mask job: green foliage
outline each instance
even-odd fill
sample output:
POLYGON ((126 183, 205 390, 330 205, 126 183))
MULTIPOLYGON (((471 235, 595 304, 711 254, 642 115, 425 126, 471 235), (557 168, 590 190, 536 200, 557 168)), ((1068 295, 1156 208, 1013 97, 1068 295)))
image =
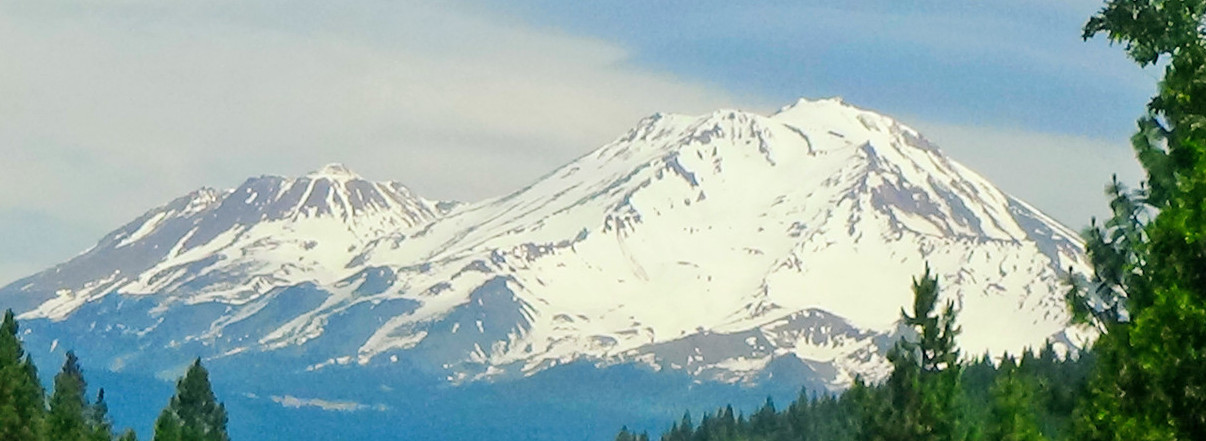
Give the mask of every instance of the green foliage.
POLYGON ((944 306, 942 313, 938 314, 935 309, 939 293, 937 278, 931 272, 927 265, 921 278, 913 280, 912 290, 914 295, 913 315, 909 315, 902 308, 901 313, 904 324, 920 334, 917 342, 902 340, 903 349, 916 353, 921 371, 931 375, 941 372, 958 372, 959 352, 955 343, 955 338, 961 331, 955 324, 956 314, 953 301, 948 301, 944 306))
POLYGON ((200 364, 200 359, 196 359, 184 376, 177 383, 177 392, 171 399, 168 405, 161 413, 155 424, 154 441, 230 441, 226 431, 227 417, 224 406, 217 401, 210 384, 207 370, 200 364))
POLYGON ((886 396, 879 409, 871 414, 863 426, 865 439, 888 441, 928 440, 936 441, 962 439, 961 417, 962 409, 957 404, 961 368, 955 338, 961 330, 956 325, 956 313, 953 302, 947 301, 940 314, 935 310, 939 294, 938 281, 927 266, 922 277, 913 281, 913 314, 901 311, 903 324, 918 335, 914 341, 904 337, 887 355, 894 368, 882 391, 886 396))
POLYGON ((619 434, 618 433, 614 441, 637 441, 637 436, 629 432, 627 426, 624 426, 621 430, 619 434))
POLYGON ((1039 426, 1037 402, 1035 398, 1037 387, 1028 376, 1021 375, 1013 360, 1007 358, 1002 364, 992 388, 992 405, 985 437, 985 441, 1045 441, 1039 426))
POLYGON ((898 344, 886 355, 894 368, 878 395, 883 397, 875 403, 875 407, 866 414, 867 419, 863 423, 863 438, 872 441, 919 440, 924 439, 928 429, 923 426, 923 406, 921 394, 922 386, 920 376, 919 362, 914 352, 907 349, 904 344, 898 344))
POLYGON ((85 396, 86 385, 77 358, 72 351, 67 351, 66 359, 60 373, 54 377, 54 389, 50 401, 49 413, 47 417, 46 432, 49 439, 59 441, 87 441, 89 432, 86 422, 86 414, 88 407, 85 396))
MULTIPOLYGON (((1087 378, 1095 359, 1089 356, 1061 360, 1048 345, 1036 354, 1027 352, 1017 364, 1008 355, 1000 367, 986 357, 965 366, 960 375, 956 414, 963 418, 963 440, 1074 440, 1071 430, 1074 403, 1085 394, 1087 378)), ((917 440, 934 439, 935 435, 916 429, 911 433, 884 425, 887 412, 892 412, 890 382, 870 386, 857 376, 850 388, 840 395, 800 393, 796 400, 777 412, 770 402, 755 410, 748 420, 728 406, 704 417, 698 425, 693 425, 689 414, 662 435, 661 441, 861 441, 877 439, 900 439, 917 440), (763 420, 756 427, 753 420, 763 420)), ((620 434, 626 440, 635 435, 625 427, 620 434)))
MULTIPOLYGON (((945 303, 940 313, 935 312, 939 296, 938 281, 928 270, 913 282, 914 301, 912 314, 902 311, 902 321, 910 332, 888 354, 894 370, 882 384, 867 385, 861 377, 855 377, 850 388, 839 396, 802 392, 786 409, 778 410, 770 398, 747 418, 735 415, 731 405, 704 416, 699 425, 694 425, 689 413, 662 435, 661 441, 922 441, 926 440, 1019 441, 1073 440, 1074 405, 1086 395, 1089 373, 1098 359, 1090 354, 1061 359, 1049 343, 1036 354, 1027 350, 1018 362, 1007 356, 999 367, 988 355, 966 365, 960 361, 954 338, 959 334, 953 302, 945 303)), ((616 441, 630 441, 635 435, 623 428, 616 441)))
MULTIPOLYGON (((114 437, 103 388, 98 391, 95 403, 89 404, 86 397, 86 384, 78 358, 68 350, 63 367, 54 380, 54 389, 47 409, 47 401, 32 360, 24 351, 18 336, 19 326, 12 311, 7 310, 0 326, 0 441, 112 441, 114 437)), ((156 439, 199 441, 230 441, 225 433, 226 417, 224 408, 214 402, 213 394, 209 390, 208 375, 197 361, 178 385, 178 392, 156 426, 156 439), (161 431, 168 435, 164 438, 158 438, 161 431), (166 421, 174 424, 164 425, 166 421)), ((136 433, 128 429, 115 439, 119 441, 136 441, 136 433)), ((648 441, 646 435, 632 441, 648 441)))
POLYGON ((172 414, 165 409, 156 420, 153 433, 153 441, 182 441, 180 422, 174 418, 172 414))
POLYGON ((1113 196, 1114 217, 1100 226, 1096 224, 1085 234, 1095 273, 1093 289, 1072 298, 1079 304, 1074 310, 1105 306, 1114 298, 1124 307, 1096 319, 1106 333, 1094 347, 1100 365, 1090 385, 1090 396, 1078 411, 1077 432, 1085 440, 1206 440, 1206 314, 1206 191, 1206 39, 1203 35, 1206 0, 1112 0, 1084 26, 1085 39, 1103 32, 1111 42, 1123 43, 1129 56, 1141 65, 1151 65, 1163 59, 1167 61, 1158 94, 1150 102, 1131 144, 1147 174, 1146 184, 1136 191, 1121 191, 1116 183, 1108 190, 1113 196))
POLYGON ((89 430, 88 439, 91 441, 108 441, 113 439, 112 424, 109 420, 108 415, 108 407, 105 401, 105 396, 104 389, 99 389, 96 401, 88 409, 86 415, 86 422, 89 430))
POLYGON ((0 439, 7 441, 36 441, 41 440, 44 416, 44 393, 37 376, 36 370, 30 358, 25 352, 18 337, 19 326, 11 310, 7 310, 0 325, 0 439))
POLYGON ((108 418, 108 410, 103 389, 99 389, 95 403, 89 404, 86 399, 86 384, 78 359, 72 351, 68 351, 61 371, 55 378, 54 390, 49 402, 49 411, 46 418, 46 432, 49 440, 74 441, 109 441, 113 439, 112 425, 108 418))

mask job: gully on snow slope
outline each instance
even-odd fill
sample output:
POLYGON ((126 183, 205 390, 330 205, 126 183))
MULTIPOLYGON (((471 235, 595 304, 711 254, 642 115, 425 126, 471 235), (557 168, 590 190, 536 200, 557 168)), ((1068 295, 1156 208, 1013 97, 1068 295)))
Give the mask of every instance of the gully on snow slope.
POLYGON ((798 102, 768 117, 734 110, 695 116, 657 114, 645 119, 623 136, 510 195, 470 204, 426 200, 397 183, 370 182, 335 164, 302 178, 258 177, 230 191, 202 189, 155 209, 109 235, 78 257, 2 288, 0 299, 63 339, 104 338, 110 344, 99 362, 113 369, 169 370, 198 354, 208 358, 273 357, 283 370, 312 371, 334 366, 406 364, 453 382, 520 377, 575 360, 605 365, 635 363, 725 382, 759 382, 772 370, 795 369, 836 390, 848 384, 854 373, 877 379, 886 373, 885 351, 896 335, 899 310, 910 301, 909 282, 928 262, 940 277, 943 296, 957 302, 963 332, 958 342, 967 354, 1018 350, 1050 341, 1065 347, 1082 344, 1086 336, 1068 327, 1060 283, 1068 269, 1087 271, 1083 248, 1071 231, 944 155, 918 132, 890 118, 830 99, 798 102))

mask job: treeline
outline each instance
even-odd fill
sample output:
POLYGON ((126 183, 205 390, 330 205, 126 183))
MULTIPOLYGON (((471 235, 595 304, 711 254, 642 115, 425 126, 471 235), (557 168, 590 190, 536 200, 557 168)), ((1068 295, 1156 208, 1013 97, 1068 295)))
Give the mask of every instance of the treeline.
MULTIPOLYGON (((859 380, 840 397, 803 397, 781 412, 769 404, 748 417, 736 416, 727 408, 694 425, 687 417, 662 436, 663 441, 709 440, 869 440, 874 441, 969 440, 1206 441, 1206 0, 1109 0, 1083 27, 1083 39, 1103 34, 1112 43, 1122 44, 1130 58, 1141 66, 1157 66, 1164 71, 1156 94, 1149 103, 1130 142, 1147 177, 1137 189, 1128 189, 1115 179, 1107 188, 1112 216, 1100 223, 1094 219, 1083 235, 1094 275, 1087 279, 1069 275, 1067 299, 1073 321, 1098 328, 1101 337, 1078 360, 1058 361, 1047 351, 994 365, 985 360, 965 366, 951 344, 957 330, 949 303, 940 314, 925 314, 931 281, 928 275, 914 283, 914 315, 903 314, 904 323, 918 331, 916 337, 903 340, 888 354, 894 370, 884 383, 870 386, 859 380)), ((621 441, 635 439, 626 429, 616 438, 621 441)))
MULTIPOLYGON (((1036 352, 1027 351, 1019 358, 1007 356, 995 362, 987 355, 972 363, 960 363, 954 340, 960 329, 955 325, 956 311, 948 302, 939 313, 935 311, 938 289, 937 279, 927 272, 914 283, 914 314, 902 314, 906 324, 912 326, 916 337, 903 339, 888 355, 895 369, 883 384, 869 385, 858 377, 850 389, 839 395, 803 392, 784 409, 778 409, 770 398, 751 415, 735 414, 730 405, 702 417, 696 424, 688 412, 660 437, 662 441, 798 441, 923 440, 1050 441, 1075 439, 1072 428, 1077 400, 1088 392, 1088 378, 1094 363, 1091 355, 1061 358, 1050 344, 1036 352)), ((649 439, 646 433, 636 434, 623 427, 616 441, 643 441, 649 439)))
MULTIPOLYGON (((19 326, 12 311, 7 310, 0 326, 0 441, 136 441, 135 431, 128 429, 116 434, 109 418, 104 389, 99 389, 94 399, 90 401, 82 369, 74 352, 68 351, 62 369, 54 378, 52 392, 47 396, 30 355, 26 353, 19 338, 19 326)), ((153 441, 230 441, 226 431, 227 418, 225 409, 212 392, 207 371, 197 359, 177 383, 177 391, 155 422, 153 441)))

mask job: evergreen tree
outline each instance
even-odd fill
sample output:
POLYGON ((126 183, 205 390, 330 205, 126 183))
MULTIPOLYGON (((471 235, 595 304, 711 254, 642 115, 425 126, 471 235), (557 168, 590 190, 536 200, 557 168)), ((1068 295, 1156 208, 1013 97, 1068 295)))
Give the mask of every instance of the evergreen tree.
POLYGON ((870 418, 868 414, 874 407, 872 402, 875 397, 873 390, 867 386, 861 376, 856 376, 850 389, 843 393, 834 412, 837 414, 834 419, 836 423, 832 428, 832 432, 822 439, 838 440, 843 439, 851 439, 860 434, 864 433, 864 422, 870 418))
POLYGON ((44 393, 37 376, 36 369, 30 357, 26 354, 18 337, 19 326, 11 309, 5 312, 0 328, 0 440, 10 441, 37 441, 41 439, 45 410, 44 393))
POLYGON ((924 429, 919 426, 920 398, 921 387, 917 360, 912 352, 906 349, 902 341, 894 346, 887 355, 893 369, 887 380, 872 401, 871 406, 865 413, 868 417, 862 426, 865 432, 860 438, 870 441, 897 441, 920 440, 925 436, 924 429))
POLYGON ((737 422, 732 405, 727 405, 723 411, 719 412, 718 417, 720 428, 724 437, 726 438, 734 436, 737 431, 737 422))
POLYGON ((1005 358, 992 388, 992 406, 986 432, 986 441, 1046 441, 1039 428, 1038 413, 1035 403, 1035 385, 1026 378, 1014 364, 1013 359, 1005 358))
MULTIPOLYGON (((1090 354, 1064 359, 1056 358, 1049 346, 1039 353, 1022 356, 1022 365, 1007 357, 999 368, 987 355, 962 370, 962 379, 956 385, 963 397, 951 411, 965 428, 952 434, 941 434, 920 424, 929 410, 922 404, 932 388, 916 352, 904 350, 904 344, 891 352, 896 368, 886 382, 869 386, 857 375, 850 388, 838 397, 801 391, 796 400, 780 411, 769 402, 761 406, 749 419, 729 407, 720 408, 713 414, 708 414, 698 426, 693 425, 688 414, 661 437, 663 441, 818 441, 924 440, 959 438, 971 440, 1073 440, 1068 428, 1072 415, 1071 402, 1084 395, 1087 373, 1094 361, 1090 354)), ((625 428, 619 436, 625 439, 635 434, 625 428)))
POLYGON ((694 426, 689 411, 685 412, 680 422, 675 424, 667 434, 663 436, 663 441, 687 441, 691 440, 694 430, 694 426))
POLYGON ((47 421, 47 434, 49 439, 57 441, 87 441, 91 439, 87 423, 89 408, 85 396, 86 385, 77 358, 72 351, 68 351, 64 364, 59 374, 55 376, 53 393, 50 399, 50 405, 47 421))
POLYGON ((89 430, 89 435, 88 439, 91 441, 109 441, 113 438, 112 425, 108 417, 108 407, 105 401, 105 396, 104 389, 99 389, 95 403, 90 406, 88 410, 86 422, 89 430))
POLYGON ((181 424, 178 418, 173 414, 168 411, 168 409, 164 409, 155 422, 153 433, 153 441, 182 441, 181 428, 181 424))
POLYGON ((620 432, 616 435, 615 441, 636 441, 636 436, 628 431, 627 426, 623 426, 620 432))
POLYGON ((997 367, 988 353, 984 353, 980 359, 965 366, 961 374, 960 385, 960 397, 959 401, 968 439, 975 440, 983 439, 982 434, 984 427, 988 425, 990 408, 987 404, 992 402, 992 395, 991 390, 997 375, 997 367))
POLYGON ((806 389, 801 389, 796 401, 790 404, 785 412, 786 424, 781 424, 788 433, 792 434, 795 439, 802 440, 809 440, 815 438, 818 422, 813 419, 816 407, 814 401, 810 400, 806 389))
POLYGON ((1084 26, 1085 39, 1104 32, 1111 42, 1123 43, 1129 56, 1140 65, 1153 65, 1163 58, 1167 61, 1157 96, 1152 99, 1132 141, 1137 157, 1147 173, 1146 183, 1137 191, 1126 191, 1116 184, 1111 185, 1113 218, 1086 231, 1089 255, 1096 271, 1091 290, 1072 295, 1074 309, 1083 318, 1087 310, 1105 333, 1096 344, 1097 369, 1090 384, 1090 398, 1078 412, 1077 433, 1085 440, 1206 440, 1206 319, 1206 187, 1206 39, 1203 35, 1206 0, 1112 0, 1084 26))
POLYGON ((959 391, 959 352, 955 345, 955 337, 961 330, 955 325, 956 315, 953 302, 947 301, 941 313, 934 312, 939 294, 937 277, 931 274, 928 264, 921 278, 913 280, 913 315, 901 310, 903 323, 917 334, 914 341, 904 337, 888 354, 893 370, 884 387, 885 399, 880 400, 877 407, 869 411, 870 417, 864 426, 866 439, 881 441, 913 441, 932 440, 936 441, 962 439, 957 398, 959 391))
POLYGON ((765 401, 762 407, 749 417, 749 421, 752 433, 757 436, 767 436, 771 434, 776 430, 777 422, 777 418, 775 406, 772 398, 768 396, 765 401))
POLYGON ((156 421, 153 441, 230 441, 226 431, 227 417, 224 406, 218 402, 211 388, 207 371, 197 358, 177 384, 177 391, 156 421))
POLYGON ((135 432, 131 429, 126 429, 117 439, 117 441, 137 441, 137 437, 135 432))

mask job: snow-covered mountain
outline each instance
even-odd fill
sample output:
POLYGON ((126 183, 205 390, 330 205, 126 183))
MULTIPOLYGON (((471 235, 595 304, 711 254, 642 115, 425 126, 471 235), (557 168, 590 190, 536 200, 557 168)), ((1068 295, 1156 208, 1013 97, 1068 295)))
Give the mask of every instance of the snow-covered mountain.
POLYGON ((94 248, 67 262, 0 289, 0 301, 70 338, 102 335, 109 367, 160 366, 165 353, 214 358, 269 357, 298 372, 336 366, 406 364, 457 382, 525 375, 577 360, 600 364, 637 363, 725 382, 757 382, 773 375, 798 375, 839 389, 857 372, 874 378, 885 373, 884 350, 891 344, 900 310, 912 299, 908 283, 928 263, 939 275, 944 295, 960 305, 961 345, 967 353, 1014 351, 1050 340, 1069 344, 1060 280, 1066 270, 1085 271, 1084 252, 1074 233, 943 154, 916 131, 890 118, 833 100, 800 101, 768 117, 739 111, 720 111, 701 116, 653 115, 619 138, 507 196, 470 204, 429 201, 398 184, 369 182, 336 165, 301 178, 259 177, 229 191, 200 190, 156 209, 103 238, 94 248))
POLYGON ((269 175, 249 179, 236 189, 222 191, 204 188, 156 208, 104 237, 97 245, 69 261, 6 287, 3 299, 20 307, 37 307, 29 316, 64 319, 83 304, 116 292, 134 295, 172 293, 173 302, 197 303, 215 299, 239 305, 274 288, 303 282, 330 283, 339 279, 349 258, 372 240, 433 221, 452 204, 429 201, 416 196, 398 182, 368 182, 338 164, 332 164, 296 180, 269 175))

